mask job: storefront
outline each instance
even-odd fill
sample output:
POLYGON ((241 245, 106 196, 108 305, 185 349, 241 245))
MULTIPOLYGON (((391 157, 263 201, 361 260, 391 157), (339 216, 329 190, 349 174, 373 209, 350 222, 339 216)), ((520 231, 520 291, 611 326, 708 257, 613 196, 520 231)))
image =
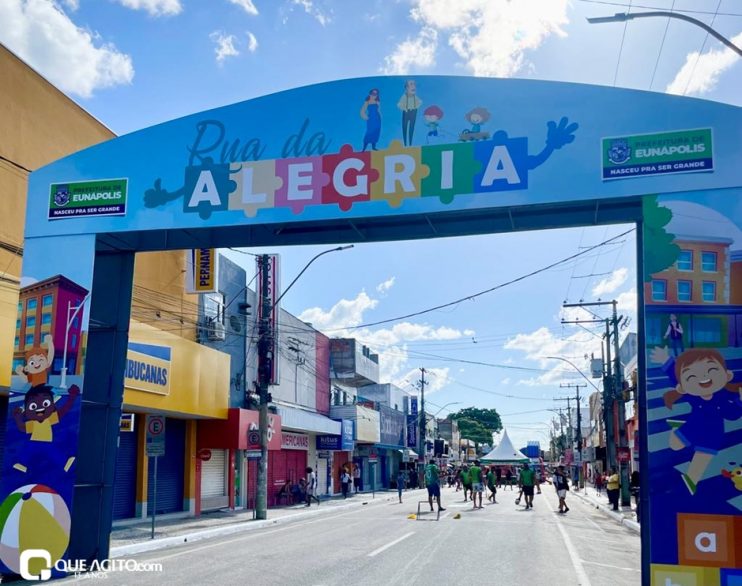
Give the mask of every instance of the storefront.
POLYGON ((200 489, 200 507, 201 511, 225 508, 229 506, 229 466, 230 462, 229 451, 224 449, 206 449, 199 451, 198 455, 201 462, 200 489))
POLYGON ((341 435, 317 435, 315 445, 319 459, 325 459, 330 473, 327 481, 326 494, 336 494, 341 492, 341 476, 344 468, 351 472, 350 464, 354 447, 354 426, 352 420, 345 419, 340 421, 341 435))
POLYGON ((402 462, 400 450, 405 447, 405 415, 401 412, 384 405, 379 405, 380 421, 380 441, 375 445, 378 456, 377 475, 377 487, 390 488, 392 484, 396 484, 396 476, 402 462))

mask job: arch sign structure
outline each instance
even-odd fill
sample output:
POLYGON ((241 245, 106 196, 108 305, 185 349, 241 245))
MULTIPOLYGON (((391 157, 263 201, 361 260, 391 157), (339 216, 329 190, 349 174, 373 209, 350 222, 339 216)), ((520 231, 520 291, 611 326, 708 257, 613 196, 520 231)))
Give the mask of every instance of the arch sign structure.
POLYGON ((50 315, 49 331, 64 328, 67 349, 51 348, 45 340, 17 340, 0 497, 0 558, 6 572, 47 570, 48 559, 23 556, 29 549, 47 550, 53 560, 107 557, 118 425, 121 407, 134 256, 137 251, 397 240, 634 221, 638 227, 640 288, 640 365, 644 580, 657 584, 732 584, 742 575, 742 449, 742 171, 742 110, 728 105, 651 93, 560 83, 456 77, 379 77, 338 81, 288 91, 189 116, 124 136, 69 156, 33 173, 30 178, 20 310, 33 301, 50 315))

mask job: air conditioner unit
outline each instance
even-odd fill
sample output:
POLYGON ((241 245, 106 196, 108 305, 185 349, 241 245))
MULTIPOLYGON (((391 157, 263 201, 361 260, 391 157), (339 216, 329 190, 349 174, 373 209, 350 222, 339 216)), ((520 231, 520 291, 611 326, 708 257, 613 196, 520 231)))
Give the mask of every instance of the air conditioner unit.
POLYGON ((224 324, 219 321, 215 318, 209 318, 208 322, 207 331, 207 336, 210 341, 224 341, 226 336, 225 328, 224 324))

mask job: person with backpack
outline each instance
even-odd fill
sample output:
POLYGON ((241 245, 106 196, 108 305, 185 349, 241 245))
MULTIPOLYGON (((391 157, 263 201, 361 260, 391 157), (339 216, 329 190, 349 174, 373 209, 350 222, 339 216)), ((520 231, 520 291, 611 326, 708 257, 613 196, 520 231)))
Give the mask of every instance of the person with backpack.
POLYGON ((424 477, 428 493, 430 508, 434 512, 433 499, 435 496, 438 507, 438 511, 445 511, 441 504, 439 470, 432 457, 429 463, 425 468, 424 477))
POLYGON ((566 493, 569 489, 569 483, 564 472, 564 465, 558 466, 554 476, 553 481, 559 500, 559 513, 565 514, 570 510, 566 503, 566 493))

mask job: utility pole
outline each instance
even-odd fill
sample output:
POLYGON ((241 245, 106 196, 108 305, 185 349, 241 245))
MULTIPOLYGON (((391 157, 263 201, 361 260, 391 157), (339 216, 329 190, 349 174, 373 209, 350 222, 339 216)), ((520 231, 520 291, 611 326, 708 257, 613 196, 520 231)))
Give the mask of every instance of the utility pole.
MULTIPOLYGON (((559 398, 555 398, 554 401, 567 401, 567 445, 572 451, 572 464, 568 467, 571 469, 574 464, 574 446, 572 429, 571 406, 571 402, 573 399, 573 397, 563 397, 559 398)), ((562 409, 560 407, 560 421, 562 416, 561 413, 562 409)), ((573 474, 570 472, 570 477, 573 478, 573 474)))
POLYGON ((268 389, 270 381, 272 365, 272 341, 273 333, 270 326, 271 302, 270 294, 269 255, 261 255, 259 259, 261 285, 260 314, 258 328, 258 381, 259 411, 260 457, 257 469, 255 510, 257 519, 267 519, 267 481, 268 459, 268 389))
POLYGON ((426 422, 425 407, 425 386, 427 382, 425 379, 426 369, 423 367, 420 368, 421 374, 420 384, 421 396, 418 429, 419 438, 418 441, 418 450, 419 454, 418 465, 418 473, 422 470, 425 464, 426 448, 425 438, 427 421, 426 422))
POLYGON ((586 388, 587 384, 570 383, 565 384, 561 384, 559 388, 574 388, 576 392, 576 397, 575 397, 577 408, 577 424, 575 436, 575 440, 577 445, 577 449, 580 455, 580 464, 578 468, 578 480, 580 488, 584 488, 584 480, 582 456, 582 436, 581 429, 582 425, 581 416, 581 405, 580 388, 586 388))
POLYGON ((628 440, 626 431, 625 412, 625 404, 623 398, 623 374, 619 351, 619 323, 622 318, 617 315, 617 303, 614 299, 612 314, 613 336, 615 359, 615 363, 614 372, 615 376, 614 399, 617 403, 618 421, 618 442, 622 456, 619 460, 620 477, 621 485, 621 502, 622 506, 630 506, 631 503, 629 481, 628 458, 628 440))

